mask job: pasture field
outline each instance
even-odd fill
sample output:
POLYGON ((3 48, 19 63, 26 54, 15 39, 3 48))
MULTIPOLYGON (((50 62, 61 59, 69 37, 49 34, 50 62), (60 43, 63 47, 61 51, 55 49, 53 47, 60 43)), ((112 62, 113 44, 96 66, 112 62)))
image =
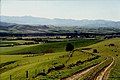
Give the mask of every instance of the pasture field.
POLYGON ((9 44, 14 43, 12 44, 17 43, 21 43, 30 42, 34 42, 30 40, 2 40, 1 39, 0 44, 9 44))
POLYGON ((115 60, 114 66, 113 66, 109 76, 108 80, 119 80, 120 78, 120 38, 112 38, 114 39, 110 39, 100 42, 99 43, 88 46, 87 48, 93 48, 90 50, 86 50, 86 52, 88 52, 92 53, 93 51, 93 49, 97 49, 99 53, 98 54, 102 56, 112 56, 115 60), (112 45, 110 47, 110 44, 114 44, 112 45))
POLYGON ((73 44, 75 48, 77 48, 90 45, 96 43, 100 41, 101 40, 88 40, 80 39, 82 40, 70 41, 56 42, 52 43, 54 42, 50 43, 40 44, 28 45, 24 45, 9 47, 0 47, 0 51, 1 49, 0 54, 29 54, 44 53, 50 53, 61 52, 65 51, 65 47, 68 42, 72 43, 73 44))
POLYGON ((108 80, 119 80, 120 78, 120 38, 115 38, 106 40, 100 42, 99 40, 82 40, 70 41, 74 46, 75 47, 72 57, 69 57, 69 52, 67 52, 65 51, 65 47, 68 42, 67 41, 61 42, 47 43, 43 44, 25 45, 20 45, 25 47, 20 48, 20 46, 6 47, 0 47, 1 50, 2 48, 4 49, 0 51, 0 59, 1 57, 0 66, 0 72, 1 80, 27 80, 25 79, 34 80, 57 80, 72 76, 72 75, 89 68, 96 65, 99 65, 97 66, 80 78, 80 80, 88 79, 90 75, 91 76, 94 77, 97 73, 112 62, 114 57, 115 62, 111 69, 110 73, 109 74, 108 80), (97 53, 93 52, 94 49, 98 50, 97 51, 97 53))
POLYGON ((10 47, 0 47, 0 55, 5 54, 12 53, 14 51, 20 50, 25 48, 38 45, 39 44, 36 44, 32 45, 22 45, 10 47))
MULTIPOLYGON (((54 70, 53 70, 48 73, 48 71, 51 67, 56 66, 60 66, 64 64, 65 69, 63 71, 61 70, 62 77, 68 76, 73 73, 75 73, 78 67, 75 68, 75 65, 73 67, 76 69, 70 69, 68 68, 71 64, 76 64, 77 61, 84 61, 88 59, 90 59, 96 57, 95 55, 87 54, 86 52, 86 55, 79 52, 74 52, 74 54, 72 58, 66 63, 65 63, 68 58, 68 52, 65 52, 65 47, 68 42, 57 42, 53 43, 40 44, 30 45, 24 45, 9 47, 0 47, 0 54, 1 52, 0 59, 1 57, 0 66, 0 70, 2 79, 5 80, 10 78, 10 75, 12 75, 12 77, 14 80, 21 79, 26 79, 25 76, 25 71, 29 71, 29 77, 35 79, 37 79, 41 77, 38 74, 41 72, 39 71, 45 70, 45 73, 47 73, 47 76, 42 76, 41 78, 47 78, 51 76, 52 75, 54 80, 55 78, 60 78, 60 75, 57 77, 54 76, 54 70), (51 48, 55 50, 55 52, 53 53, 45 54, 43 55, 37 53, 43 49, 47 50, 48 49, 51 48), (20 55, 22 54, 17 55, 17 51, 18 53, 19 51, 23 52, 27 51, 31 51, 35 52, 35 50, 37 54, 28 54, 20 55), (9 55, 12 53, 14 53, 14 55, 9 55), (70 72, 72 73, 68 73, 69 72, 70 72), (43 67, 44 65, 44 69, 43 67), (70 71, 72 70, 72 72, 70 71), (8 55, 5 55, 6 54, 8 55)), ((74 47, 77 48, 82 46, 86 46, 88 45, 93 44, 99 41, 100 40, 80 40, 78 41, 71 41, 69 42, 76 46, 74 47)), ((83 65, 82 64, 80 69, 84 68, 86 68, 82 66, 84 66, 87 64, 89 64, 91 65, 85 66, 88 67, 93 64, 90 64, 91 63, 95 60, 91 60, 93 61, 86 63, 83 65)), ((95 62, 97 63, 96 64, 100 61, 99 60, 95 62)), ((102 58, 98 58, 101 60, 102 60, 102 58)), ((52 77, 51 78, 52 80, 52 77)))
POLYGON ((27 43, 34 43, 34 41, 30 40, 0 40, 0 47, 5 47, 14 45, 13 46, 21 45, 27 43))
POLYGON ((68 60, 68 53, 66 52, 62 52, 50 54, 46 54, 41 56, 42 55, 36 55, 32 56, 28 55, 12 55, 12 57, 9 57, 9 55, 5 56, 1 56, 1 59, 3 59, 3 61, 1 62, 6 63, 7 61, 7 59, 6 60, 6 62, 4 62, 4 58, 8 58, 8 61, 15 61, 14 63, 6 64, 1 69, 1 71, 3 71, 1 74, 1 76, 2 80, 6 80, 10 78, 10 74, 11 75, 13 80, 17 80, 21 79, 24 80, 26 79, 25 75, 25 71, 29 71, 29 79, 56 79, 61 78, 72 75, 74 73, 78 71, 98 63, 104 59, 105 58, 99 57, 95 56, 97 55, 92 55, 88 53, 83 53, 85 54, 78 52, 80 51, 75 51, 73 55, 73 57, 71 57, 69 61, 66 63, 67 58, 68 60), (76 66, 78 61, 82 62, 81 63, 81 65, 76 66), (52 67, 59 67, 59 69, 55 69, 52 67), (88 60, 90 59, 90 61, 86 61, 88 60), (44 74, 46 75, 43 75, 44 74))

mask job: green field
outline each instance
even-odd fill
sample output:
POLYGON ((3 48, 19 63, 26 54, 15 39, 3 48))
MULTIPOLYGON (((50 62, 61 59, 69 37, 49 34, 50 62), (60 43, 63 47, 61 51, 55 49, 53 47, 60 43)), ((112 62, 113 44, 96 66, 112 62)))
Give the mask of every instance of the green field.
POLYGON ((4 54, 8 54, 11 53, 12 55, 12 52, 23 49, 29 47, 38 45, 39 44, 36 44, 32 45, 22 45, 10 47, 0 47, 0 55, 4 54))
POLYGON ((13 44, 13 46, 20 45, 27 43, 31 43, 29 42, 34 43, 34 41, 28 40, 0 40, 0 47, 12 46, 13 44))
POLYGON ((87 48, 93 48, 90 50, 85 51, 88 52, 92 53, 93 49, 97 49, 99 53, 97 53, 98 55, 107 56, 111 56, 115 58, 115 63, 111 71, 109 76, 109 80, 119 80, 120 78, 120 38, 115 38, 111 39, 100 42, 99 43, 88 46, 87 48), (114 44, 114 46, 109 46, 109 44, 114 44))
MULTIPOLYGON (((111 80, 119 80, 120 70, 120 46, 120 38, 113 38, 115 39, 110 39, 103 41, 99 42, 99 40, 82 40, 70 41, 75 47, 72 57, 71 56, 69 60, 69 54, 70 53, 65 51, 65 47, 68 42, 69 41, 59 42, 49 43, 41 44, 29 45, 25 45, 10 47, 0 47, 0 59, 1 57, 0 66, 0 72, 1 80, 10 80, 11 77, 11 80, 26 80, 26 71, 28 71, 28 79, 33 80, 38 80, 42 79, 46 80, 56 80, 71 76, 75 73, 91 67, 104 61, 106 61, 104 63, 97 67, 96 67, 98 71, 108 64, 112 61, 111 57, 114 57, 115 59, 115 64, 112 69, 111 71, 108 79, 111 80), (97 49, 98 53, 93 53, 93 49, 97 49), (90 48, 87 50, 82 51, 83 48, 90 48), (109 46, 109 44, 114 44, 114 46, 109 46), (68 62, 65 61, 67 61, 68 59, 68 62)), ((95 75, 91 74, 93 72, 88 72, 86 75, 81 78, 81 80, 88 78, 88 76, 93 76, 95 75)), ((96 69, 92 71, 95 73, 95 72, 96 69)))
POLYGON ((84 40, 80 39, 82 40, 70 41, 58 42, 41 44, 29 45, 24 45, 9 47, 0 47, 0 51, 1 49, 0 54, 29 54, 29 53, 33 54, 38 53, 36 54, 41 53, 50 53, 61 52, 65 51, 65 47, 68 42, 72 43, 75 47, 76 48, 77 48, 90 45, 96 43, 100 41, 101 40, 84 40))

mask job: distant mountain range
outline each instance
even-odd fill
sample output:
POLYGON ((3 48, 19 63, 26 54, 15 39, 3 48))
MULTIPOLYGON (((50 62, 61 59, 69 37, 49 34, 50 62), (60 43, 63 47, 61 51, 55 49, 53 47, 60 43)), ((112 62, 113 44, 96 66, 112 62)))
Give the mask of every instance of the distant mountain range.
POLYGON ((77 31, 80 33, 80 32, 85 33, 116 33, 120 32, 120 21, 116 21, 100 20, 81 20, 65 19, 59 19, 57 18, 53 19, 41 18, 28 16, 18 17, 1 16, 0 19, 0 32, 15 33, 67 33, 77 31))
POLYGON ((120 28, 110 27, 106 27, 92 28, 79 27, 75 26, 71 27, 62 26, 61 28, 61 26, 47 25, 34 25, 20 24, 12 23, 0 22, 0 33, 5 33, 3 32, 8 33, 68 33, 76 31, 79 33, 120 33, 120 28))
POLYGON ((97 27, 97 28, 100 27, 111 27, 120 28, 120 21, 116 21, 104 20, 86 20, 88 19, 80 20, 69 19, 65 19, 53 18, 55 19, 42 18, 29 16, 25 16, 19 17, 15 16, 9 17, 11 16, 0 16, 0 18, 1 22, 5 22, 10 23, 18 24, 33 25, 47 25, 62 26, 73 26, 84 27, 89 28, 94 27, 92 28, 97 27))

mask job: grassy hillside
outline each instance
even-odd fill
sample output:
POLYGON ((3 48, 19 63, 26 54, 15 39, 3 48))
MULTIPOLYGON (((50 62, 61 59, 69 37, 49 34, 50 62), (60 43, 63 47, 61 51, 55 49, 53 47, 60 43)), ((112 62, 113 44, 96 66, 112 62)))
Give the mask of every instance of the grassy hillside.
POLYGON ((99 43, 88 46, 87 48, 93 48, 90 50, 86 50, 86 52, 88 52, 92 53, 93 51, 93 49, 98 49, 96 50, 100 53, 96 53, 96 54, 104 56, 111 56, 115 58, 115 64, 112 69, 110 73, 109 80, 119 80, 120 78, 120 38, 114 38, 112 39, 111 39, 100 42, 99 43), (113 45, 110 45, 111 44, 113 45))
MULTIPOLYGON (((57 79, 72 75, 74 73, 80 70, 82 70, 89 67, 99 63, 103 60, 104 60, 104 57, 99 57, 101 56, 94 55, 87 53, 83 53, 79 51, 75 51, 73 55, 74 56, 70 58, 70 60, 68 60, 69 56, 68 58, 68 52, 65 51, 65 47, 68 42, 57 42, 53 43, 50 43, 35 45, 28 46, 28 45, 8 47, 0 47, 1 51, 0 51, 1 53, 0 58, 1 56, 0 68, 0 72, 2 80, 6 80, 11 78, 10 77, 11 74, 13 80, 24 80, 26 79, 25 72, 28 71, 29 73, 29 79, 57 79), (50 54, 38 55, 40 54, 32 54, 18 55, 16 54, 18 53, 24 53, 28 52, 35 53, 44 53, 40 51, 48 50, 49 49, 53 49, 54 51, 54 53, 50 54), (15 54, 17 55, 13 55, 9 55, 11 54, 15 54), (66 64, 67 59, 68 61, 66 64), (5 55, 6 53, 8 55, 5 55), (3 53, 4 55, 2 55, 3 53), (79 65, 80 64, 82 65, 79 65), (54 68, 55 67, 57 68, 54 68), (58 68, 60 69, 57 69, 58 68), (46 75, 43 75, 44 74, 46 75)), ((98 42, 98 40, 77 40, 75 41, 70 41, 75 47, 76 48, 86 46, 98 42)))
MULTIPOLYGON (((99 70, 103 68, 105 66, 111 63, 112 59, 111 58, 112 56, 115 60, 115 64, 112 69, 109 76, 109 80, 119 80, 120 70, 120 38, 115 38, 113 39, 109 39, 98 43, 97 44, 98 40, 85 40, 73 41, 69 41, 76 47, 74 48, 79 48, 73 52, 73 56, 69 59, 68 52, 65 51, 65 47, 68 42, 62 42, 48 43, 39 45, 35 45, 18 49, 17 50, 14 46, 13 48, 12 46, 13 50, 5 52, 4 51, 0 54, 8 54, 6 55, 0 55, 1 59, 0 66, 0 71, 1 79, 4 80, 9 80, 11 77, 12 79, 13 80, 26 80, 26 71, 28 71, 28 79, 33 80, 38 80, 42 79, 46 80, 56 80, 73 75, 74 74, 79 71, 81 71, 97 64, 101 62, 106 61, 95 69, 93 69, 93 72, 96 72, 96 69, 99 70), (55 53, 50 54, 46 54, 42 55, 38 54, 24 54, 27 53, 44 53, 49 49, 50 49, 55 53), (94 48, 95 49, 97 49, 97 53, 93 53, 94 48), (17 55, 18 53, 23 54, 25 55, 17 55), (9 55, 11 54, 17 54, 15 55, 9 55), (107 60, 107 57, 111 57, 109 58, 107 60), (68 62, 65 61, 69 60, 68 61, 68 62), (43 52, 44 50, 45 52, 43 52)), ((90 76, 92 75, 90 71, 84 78, 84 75, 82 79, 86 79, 90 74, 90 76)), ((10 50, 9 47, 8 50, 10 50)))
POLYGON ((51 43, 39 44, 38 46, 38 44, 34 46, 25 47, 23 46, 22 48, 18 46, 19 47, 13 46, 15 47, 9 47, 3 48, 5 47, 0 47, 1 51, 0 54, 28 54, 43 53, 52 53, 65 51, 66 44, 69 42, 73 44, 75 48, 77 48, 90 45, 96 43, 100 41, 98 40, 88 40, 90 39, 86 40, 84 40, 80 39, 82 40, 70 41, 59 42, 51 43), (7 48, 7 52, 6 50, 7 48))
POLYGON ((11 74, 13 80, 20 80, 20 79, 24 80, 26 79, 25 76, 25 72, 28 71, 29 71, 29 78, 32 79, 57 79, 72 75, 74 73, 78 71, 86 68, 96 64, 102 61, 103 60, 105 59, 103 58, 99 56, 99 57, 96 55, 92 55, 88 53, 80 53, 79 51, 75 51, 73 55, 73 57, 71 57, 69 61, 66 64, 66 61, 68 58, 67 54, 69 54, 65 52, 61 52, 52 54, 46 54, 42 56, 36 55, 38 56, 35 56, 19 55, 19 57, 18 59, 18 55, 15 55, 11 57, 7 55, 8 56, 1 56, 2 61, 5 65, 1 69, 1 71, 3 71, 1 74, 1 76, 2 80, 8 80, 10 77, 11 74), (15 61, 14 63, 6 64, 5 63, 8 61, 15 61), (79 61, 79 64, 82 64, 80 65, 78 65, 78 64, 79 61), (55 68, 52 67, 57 67, 55 68), (4 61, 5 60, 7 61, 4 61))

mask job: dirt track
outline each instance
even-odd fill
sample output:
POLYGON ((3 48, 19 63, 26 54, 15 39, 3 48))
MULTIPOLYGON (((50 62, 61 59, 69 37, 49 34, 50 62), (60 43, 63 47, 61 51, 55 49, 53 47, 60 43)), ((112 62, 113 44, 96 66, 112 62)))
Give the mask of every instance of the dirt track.
POLYGON ((104 61, 94 66, 83 71, 81 71, 75 74, 70 77, 63 79, 61 80, 74 80, 79 79, 82 75, 86 74, 86 73, 94 68, 99 65, 103 63, 104 61))
POLYGON ((89 71, 95 67, 97 66, 94 66, 90 68, 78 73, 73 75, 74 76, 72 76, 61 80, 76 80, 77 79, 88 72, 89 71))
POLYGON ((109 72, 111 68, 114 63, 114 57, 112 63, 99 73, 99 74, 95 80, 107 80, 109 75, 109 72))
MULTIPOLYGON (((94 80, 107 80, 109 73, 110 69, 114 62, 114 57, 112 63, 99 73, 99 76, 98 74, 94 80)), ((103 63, 104 61, 90 68, 75 74, 70 77, 63 79, 61 80, 76 80, 80 78, 81 76, 85 74, 92 69, 99 65, 103 63)))

